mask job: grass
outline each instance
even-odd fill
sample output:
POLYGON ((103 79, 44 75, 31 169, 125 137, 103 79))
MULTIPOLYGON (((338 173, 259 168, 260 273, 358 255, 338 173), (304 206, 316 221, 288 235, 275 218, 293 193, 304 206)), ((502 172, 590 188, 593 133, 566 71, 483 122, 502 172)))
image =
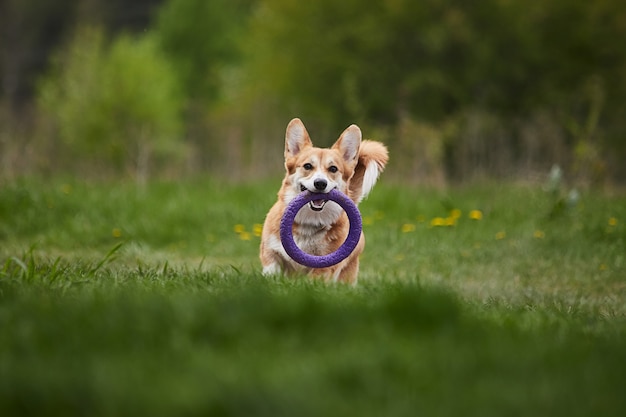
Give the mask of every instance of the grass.
POLYGON ((568 206, 565 195, 547 193, 540 188, 498 184, 440 191, 381 184, 361 206, 367 240, 358 287, 327 285, 307 279, 263 278, 258 261, 258 224, 273 201, 278 182, 235 186, 211 182, 155 183, 140 191, 130 184, 21 180, 0 187, 0 415, 15 415, 369 415, 493 416, 507 415, 620 415, 626 413, 626 263, 626 197, 585 191, 576 205, 568 206))

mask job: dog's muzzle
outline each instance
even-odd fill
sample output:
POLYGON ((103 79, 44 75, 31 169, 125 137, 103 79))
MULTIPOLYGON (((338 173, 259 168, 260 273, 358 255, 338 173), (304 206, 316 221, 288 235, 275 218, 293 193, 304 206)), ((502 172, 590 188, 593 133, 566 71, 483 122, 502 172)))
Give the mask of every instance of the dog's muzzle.
MULTIPOLYGON (((309 206, 311 210, 316 211, 320 211, 324 208, 325 204, 329 201, 326 199, 314 199, 309 202, 309 206)), ((301 191, 306 191, 308 190, 305 186, 301 185, 301 191)), ((325 189, 326 185, 325 183, 324 187, 325 189)), ((317 185, 316 183, 316 189, 317 187, 318 183, 317 185)), ((323 193, 318 193, 321 194, 325 194, 323 193)))

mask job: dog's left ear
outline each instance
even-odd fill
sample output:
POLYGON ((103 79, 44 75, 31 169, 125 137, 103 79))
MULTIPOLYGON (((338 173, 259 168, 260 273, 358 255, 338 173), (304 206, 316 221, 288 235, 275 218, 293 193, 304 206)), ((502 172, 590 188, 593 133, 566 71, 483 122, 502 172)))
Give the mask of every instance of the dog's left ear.
POLYGON ((332 148, 339 150, 344 160, 349 164, 356 164, 358 158, 359 150, 362 138, 362 134, 360 128, 354 124, 346 128, 335 143, 332 148))

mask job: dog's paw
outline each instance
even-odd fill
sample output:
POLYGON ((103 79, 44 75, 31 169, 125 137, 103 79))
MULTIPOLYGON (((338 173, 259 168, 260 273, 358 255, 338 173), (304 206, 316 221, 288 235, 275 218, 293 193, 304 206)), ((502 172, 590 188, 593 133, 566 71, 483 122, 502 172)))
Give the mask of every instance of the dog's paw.
POLYGON ((281 275, 283 272, 279 264, 275 262, 273 262, 263 267, 262 274, 265 276, 270 276, 281 275))

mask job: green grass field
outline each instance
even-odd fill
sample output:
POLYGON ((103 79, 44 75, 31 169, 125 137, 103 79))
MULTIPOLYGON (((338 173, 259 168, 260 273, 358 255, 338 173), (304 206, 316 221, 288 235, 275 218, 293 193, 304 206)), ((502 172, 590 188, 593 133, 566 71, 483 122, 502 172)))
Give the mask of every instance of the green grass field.
POLYGON ((582 191, 577 205, 538 187, 493 184, 440 191, 381 184, 361 206, 367 242, 358 286, 328 285, 306 279, 262 278, 258 259, 259 227, 274 198, 280 181, 243 185, 221 184, 216 182, 154 183, 139 191, 133 184, 21 180, 0 185, 0 415, 108 415, 414 416, 625 416, 626 410, 626 196, 582 191))

